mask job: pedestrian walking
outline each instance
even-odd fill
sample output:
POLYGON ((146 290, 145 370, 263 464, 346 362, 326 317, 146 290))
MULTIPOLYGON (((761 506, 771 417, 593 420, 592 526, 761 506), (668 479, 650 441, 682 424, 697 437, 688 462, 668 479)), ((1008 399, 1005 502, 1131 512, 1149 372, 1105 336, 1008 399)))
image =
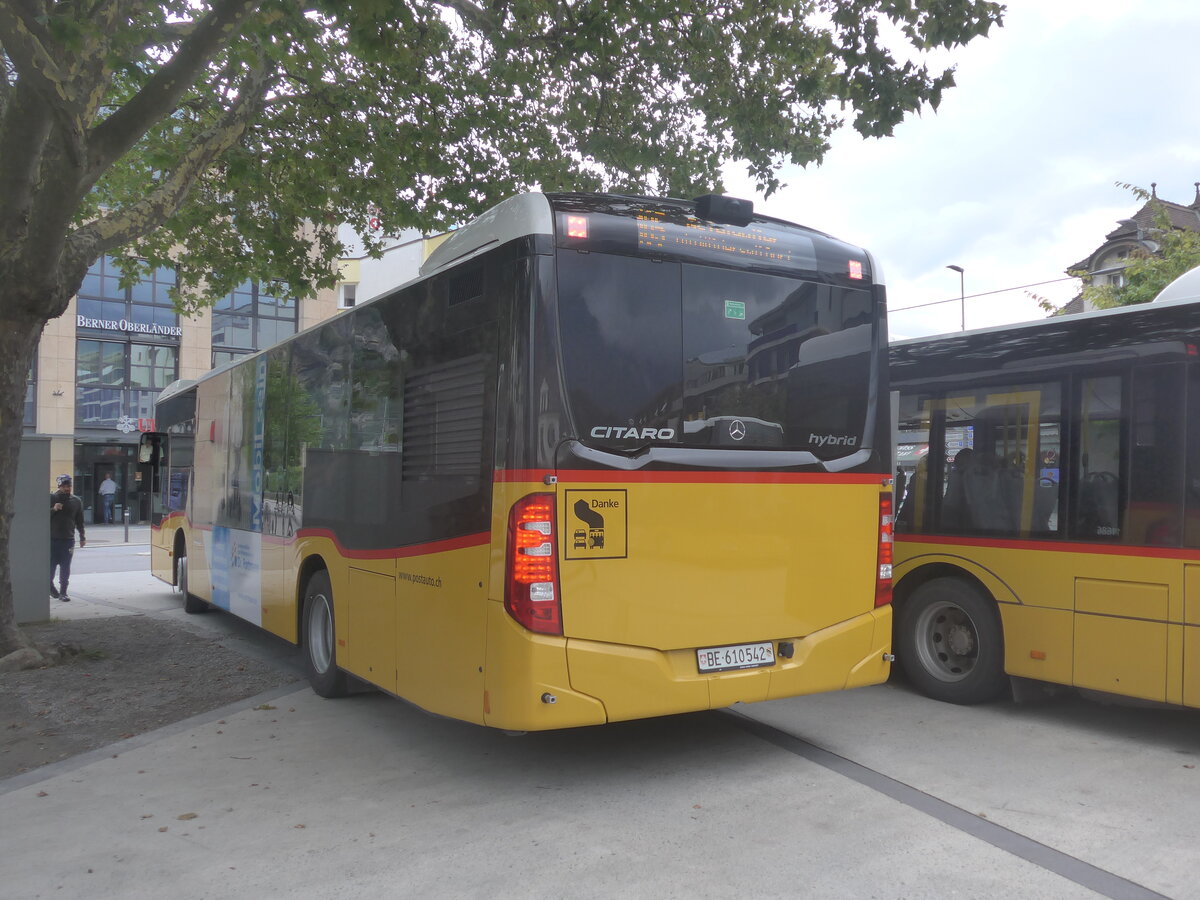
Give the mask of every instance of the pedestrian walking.
POLYGON ((86 546, 82 502, 72 494, 72 481, 69 475, 63 474, 57 477, 57 491, 51 495, 50 530, 51 559, 50 582, 50 595, 64 602, 69 602, 68 586, 76 529, 79 534, 80 547, 86 546), (56 569, 58 570, 59 584, 55 588, 54 579, 56 569))

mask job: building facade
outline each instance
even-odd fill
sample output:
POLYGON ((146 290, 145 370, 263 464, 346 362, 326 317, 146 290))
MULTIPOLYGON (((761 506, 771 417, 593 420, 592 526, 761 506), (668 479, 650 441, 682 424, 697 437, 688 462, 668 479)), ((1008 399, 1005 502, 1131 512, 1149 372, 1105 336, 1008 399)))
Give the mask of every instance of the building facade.
POLYGON ((50 437, 51 474, 73 473, 74 489, 84 505, 87 524, 105 521, 101 487, 107 474, 117 484, 112 509, 113 523, 147 521, 150 515, 149 474, 137 460, 140 435, 155 430, 154 403, 161 390, 176 379, 194 379, 220 365, 264 348, 418 276, 421 263, 445 235, 427 239, 415 232, 387 239, 382 258, 371 259, 348 227, 342 236, 348 251, 340 263, 341 279, 336 286, 299 301, 283 297, 264 284, 247 281, 209 307, 189 317, 177 314, 168 293, 176 280, 172 269, 160 269, 125 288, 111 256, 96 261, 64 315, 46 324, 27 384, 23 432, 50 437))
POLYGON ((148 475, 137 460, 141 432, 154 431, 154 404, 159 391, 178 378, 194 378, 231 359, 264 348, 337 312, 336 293, 329 289, 301 302, 274 295, 265 285, 245 283, 209 308, 187 318, 176 313, 168 293, 175 280, 174 270, 161 268, 129 287, 123 287, 111 256, 96 261, 64 315, 46 324, 27 386, 24 431, 51 437, 51 474, 73 473, 74 489, 84 504, 86 522, 94 524, 104 520, 101 486, 109 475, 117 487, 112 506, 113 523, 121 522, 127 511, 132 524, 149 518, 148 475))

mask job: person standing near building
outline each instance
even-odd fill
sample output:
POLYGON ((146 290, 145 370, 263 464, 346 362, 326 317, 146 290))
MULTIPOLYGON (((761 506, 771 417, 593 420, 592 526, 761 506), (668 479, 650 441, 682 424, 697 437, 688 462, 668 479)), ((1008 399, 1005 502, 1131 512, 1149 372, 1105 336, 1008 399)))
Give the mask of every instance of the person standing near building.
POLYGON ((50 530, 50 596, 69 602, 68 589, 75 531, 79 533, 80 547, 86 546, 82 502, 72 492, 72 481, 70 475, 64 474, 57 477, 57 491, 51 495, 50 530), (54 576, 56 568, 59 573, 59 587, 55 589, 54 576))
POLYGON ((114 503, 115 495, 117 491, 117 486, 110 473, 106 473, 104 480, 101 484, 98 489, 102 502, 103 520, 105 524, 113 524, 114 503))

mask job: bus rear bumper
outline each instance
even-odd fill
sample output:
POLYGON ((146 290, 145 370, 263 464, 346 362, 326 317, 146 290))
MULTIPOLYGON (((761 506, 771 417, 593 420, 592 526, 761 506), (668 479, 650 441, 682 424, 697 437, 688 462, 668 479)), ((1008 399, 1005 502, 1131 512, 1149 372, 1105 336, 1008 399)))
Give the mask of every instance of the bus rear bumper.
POLYGON ((603 701, 610 721, 615 721, 725 707, 739 702, 748 703, 882 683, 890 674, 891 607, 883 607, 806 636, 776 639, 777 659, 773 666, 714 674, 698 673, 695 649, 665 651, 576 640, 568 641, 567 654, 572 687, 603 701), (787 659, 778 655, 779 643, 792 643, 793 656, 787 659))
POLYGON ((890 673, 892 611, 889 605, 803 637, 779 638, 775 643, 792 643, 794 653, 789 659, 778 656, 774 666, 712 674, 699 674, 694 649, 667 651, 582 640, 533 635, 520 628, 502 611, 489 617, 488 666, 491 684, 523 685, 520 695, 492 690, 485 699, 485 724, 513 730, 545 730, 682 713, 882 683, 890 673))

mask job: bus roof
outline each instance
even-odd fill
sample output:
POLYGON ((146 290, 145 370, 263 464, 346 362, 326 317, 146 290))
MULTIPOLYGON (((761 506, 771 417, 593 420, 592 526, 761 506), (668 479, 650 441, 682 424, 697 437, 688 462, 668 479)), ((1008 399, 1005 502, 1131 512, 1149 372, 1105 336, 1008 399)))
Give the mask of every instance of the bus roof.
MULTIPOLYGON (((931 341, 939 341, 1039 329, 1056 326, 1069 326, 1075 323, 1084 323, 1132 315, 1152 309, 1186 307, 1193 304, 1200 305, 1200 278, 1196 278, 1189 290, 1172 291, 1173 296, 1165 296, 1176 282, 1164 289, 1152 303, 1145 303, 1060 316, 1049 316, 1045 318, 982 328, 902 339, 890 342, 891 347, 907 347, 931 341)), ((1185 273, 1177 282, 1193 273, 1185 273)), ((1198 268, 1192 272, 1200 272, 1198 268)))
MULTIPOLYGON (((488 249, 519 238, 537 235, 555 237, 555 212, 578 211, 635 219, 651 214, 666 212, 673 218, 707 221, 698 216, 698 201, 672 198, 657 198, 629 195, 552 192, 521 194, 503 201, 452 233, 431 253, 420 269, 422 277, 449 267, 488 249)), ((798 232, 824 248, 844 248, 865 259, 871 280, 878 285, 884 283, 877 259, 863 248, 848 244, 818 230, 792 222, 756 213, 751 217, 751 224, 794 233, 798 232)), ((720 228, 721 219, 713 222, 720 228)))

